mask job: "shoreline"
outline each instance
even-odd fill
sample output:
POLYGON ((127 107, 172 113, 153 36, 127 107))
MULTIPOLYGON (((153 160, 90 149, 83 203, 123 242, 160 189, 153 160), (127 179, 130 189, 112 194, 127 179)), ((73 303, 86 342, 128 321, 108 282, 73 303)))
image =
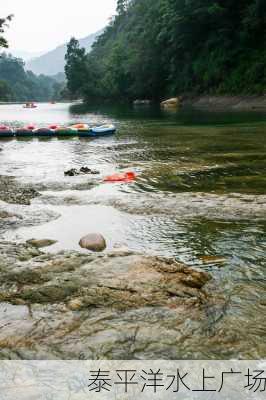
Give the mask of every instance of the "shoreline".
POLYGON ((196 109, 212 111, 255 111, 257 112, 266 111, 266 95, 262 95, 240 96, 220 95, 222 96, 214 95, 202 95, 198 96, 181 96, 181 107, 185 107, 188 106, 196 109))
MULTIPOLYGON (((266 94, 264 95, 196 95, 182 95, 175 97, 176 101, 175 105, 170 103, 167 107, 167 104, 165 108, 177 109, 182 108, 191 108, 197 110, 207 111, 212 112, 221 111, 252 112, 266 112, 266 94)), ((144 106, 142 105, 148 106, 153 104, 156 105, 157 103, 154 103, 150 100, 135 100, 131 105, 144 106)), ((71 103, 72 105, 79 104, 89 104, 84 100, 80 103, 77 101, 65 100, 61 100, 56 103, 71 103)), ((25 104, 25 102, 0 102, 0 105, 16 105, 25 104)), ((42 102, 38 101, 39 104, 44 103, 50 103, 46 101, 42 102)), ((164 100, 167 102, 170 100, 166 99, 164 100)), ((161 104, 163 103, 158 103, 159 106, 161 104)), ((109 100, 108 102, 105 104, 109 104, 109 100)))

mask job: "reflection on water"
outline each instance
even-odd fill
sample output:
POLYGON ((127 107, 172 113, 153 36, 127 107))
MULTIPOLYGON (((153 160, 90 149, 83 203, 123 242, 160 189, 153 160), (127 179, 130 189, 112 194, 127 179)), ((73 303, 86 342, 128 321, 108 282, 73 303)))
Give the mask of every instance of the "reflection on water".
MULTIPOLYGON (((89 109, 80 105, 58 104, 54 105, 40 104, 36 110, 24 110, 21 105, 0 106, 0 122, 19 126, 29 122, 41 125, 87 121, 93 123, 112 122, 118 126, 118 134, 113 137, 90 139, 14 139, 1 141, 0 170, 3 175, 15 175, 20 181, 32 183, 42 190, 42 196, 33 201, 32 207, 42 207, 60 213, 61 217, 43 225, 22 228, 6 232, 5 238, 24 240, 33 237, 59 240, 50 250, 79 249, 78 242, 81 236, 92 231, 99 231, 105 235, 109 249, 116 245, 126 245, 135 250, 175 257, 190 264, 209 270, 230 299, 227 313, 222 321, 217 322, 218 337, 223 338, 223 347, 209 334, 210 348, 201 354, 198 341, 191 338, 190 348, 185 350, 186 355, 196 353, 203 357, 242 357, 261 358, 266 356, 266 323, 262 316, 266 308, 265 238, 266 218, 256 218, 252 215, 251 195, 255 196, 257 203, 263 202, 266 191, 266 115, 250 113, 203 113, 187 111, 168 113, 155 108, 97 107, 89 109), (192 205, 199 192, 204 206, 204 195, 213 194, 230 196, 240 193, 249 208, 244 218, 240 211, 236 212, 234 221, 222 215, 218 218, 193 212, 192 205), (171 195, 194 194, 187 201, 187 213, 152 213, 146 200, 141 212, 127 212, 127 207, 122 208, 112 199, 125 197, 129 208, 137 209, 148 193, 159 196, 161 206, 171 195), (120 170, 134 170, 138 175, 137 181, 129 185, 109 185, 102 182, 104 175, 120 170), (101 171, 99 176, 64 177, 64 171, 69 168, 87 166, 101 171), (226 260, 224 264, 202 263, 202 256, 224 256, 226 260)), ((178 201, 172 206, 178 210, 178 201)))

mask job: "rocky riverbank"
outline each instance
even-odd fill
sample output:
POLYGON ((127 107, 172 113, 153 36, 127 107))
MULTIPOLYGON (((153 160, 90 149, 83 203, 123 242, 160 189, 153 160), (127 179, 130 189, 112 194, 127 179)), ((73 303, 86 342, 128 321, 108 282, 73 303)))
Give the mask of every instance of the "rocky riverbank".
MULTIPOLYGON (((0 248, 0 359, 130 359, 179 358, 186 353, 183 343, 194 334, 204 334, 224 313, 225 299, 209 273, 191 268, 174 260, 138 254, 128 250, 116 250, 98 254, 65 251, 55 254, 43 253, 33 240, 23 243, 1 240, 0 248)), ((15 227, 41 223, 57 217, 47 210, 38 210, 29 206, 31 199, 39 195, 35 188, 22 185, 13 178, 0 176, 0 219, 2 232, 10 226, 15 227)))
MULTIPOLYGON (((262 112, 266 111, 266 94, 264 95, 243 96, 219 95, 208 95, 194 96, 184 95, 172 98, 166 100, 161 102, 161 107, 167 109, 177 109, 181 107, 191 107, 196 109, 200 109, 208 111, 253 111, 262 112)), ((144 104, 142 103, 136 103, 139 104, 144 104)), ((146 105, 148 103, 143 103, 146 105)))
POLYGON ((262 96, 256 96, 258 95, 250 96, 212 96, 204 95, 206 96, 184 97, 182 100, 182 106, 191 106, 194 108, 206 110, 211 111, 225 111, 229 110, 236 111, 266 111, 266 95, 262 96))
POLYGON ((104 359, 130 359, 181 358, 185 351, 186 341, 193 335, 202 334, 207 331, 224 312, 225 300, 208 273, 191 268, 172 260, 141 255, 128 251, 118 250, 104 255, 98 254, 85 255, 75 252, 62 252, 58 254, 45 254, 29 244, 18 244, 10 242, 1 242, 0 247, 1 262, 0 267, 1 282, 0 307, 0 358, 43 359, 104 359))

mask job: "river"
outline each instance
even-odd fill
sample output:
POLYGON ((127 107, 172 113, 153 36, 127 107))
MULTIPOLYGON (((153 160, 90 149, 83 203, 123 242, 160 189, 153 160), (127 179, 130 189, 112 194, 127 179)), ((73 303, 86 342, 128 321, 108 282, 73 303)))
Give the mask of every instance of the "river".
POLYGON ((68 249, 80 250, 78 243, 81 237, 90 232, 101 232, 107 240, 107 250, 124 245, 137 251, 175 258, 190 265, 199 267, 211 273, 228 298, 228 304, 222 321, 218 322, 217 330, 214 339, 208 333, 208 345, 199 351, 197 341, 191 343, 184 356, 207 358, 264 358, 266 354, 266 322, 263 316, 266 310, 266 241, 265 237, 266 217, 264 210, 266 190, 266 115, 261 113, 211 113, 188 110, 174 112, 151 107, 104 106, 98 107, 58 103, 54 104, 38 104, 38 109, 26 110, 20 105, 0 105, 0 122, 16 126, 33 123, 39 126, 85 122, 92 124, 113 123, 118 127, 116 136, 92 139, 76 138, 61 138, 43 139, 32 138, 1 140, 0 167, 1 175, 12 175, 24 184, 32 184, 42 193, 28 207, 32 216, 27 226, 6 229, 1 232, 1 239, 23 241, 32 238, 47 238, 57 240, 56 244, 45 250, 52 252, 68 249), (128 184, 111 184, 102 182, 105 176, 119 171, 134 171, 137 175, 136 181, 128 184), (93 176, 64 177, 64 170, 85 166, 98 170, 101 174, 93 176), (55 217, 41 225, 35 218, 37 211, 51 211, 55 217))

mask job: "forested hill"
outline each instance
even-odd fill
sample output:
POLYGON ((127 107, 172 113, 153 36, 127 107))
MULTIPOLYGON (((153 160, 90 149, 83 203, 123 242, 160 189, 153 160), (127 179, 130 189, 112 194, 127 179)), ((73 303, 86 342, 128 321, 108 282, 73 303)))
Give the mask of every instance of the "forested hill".
POLYGON ((4 52, 0 54, 0 102, 19 101, 45 101, 59 98, 61 91, 64 87, 64 83, 59 81, 59 77, 50 77, 43 75, 36 76, 32 71, 26 71, 23 60, 12 56, 4 52))
POLYGON ((87 99, 101 99, 132 100, 137 98, 157 100, 169 96, 180 94, 201 94, 205 93, 226 94, 253 94, 266 93, 266 0, 258 0, 118 0, 117 15, 98 39, 89 55, 85 55, 73 41, 69 46, 66 71, 69 88, 73 94, 82 95, 87 99))

